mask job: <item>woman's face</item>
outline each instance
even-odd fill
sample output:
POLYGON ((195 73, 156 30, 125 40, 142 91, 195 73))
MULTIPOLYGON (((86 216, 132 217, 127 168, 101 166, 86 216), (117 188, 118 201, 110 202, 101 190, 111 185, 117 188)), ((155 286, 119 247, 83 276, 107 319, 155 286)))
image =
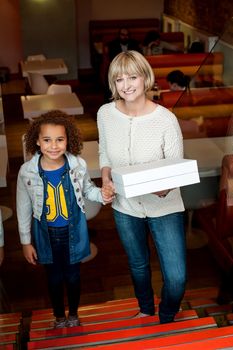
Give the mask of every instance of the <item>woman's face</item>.
POLYGON ((121 98, 125 100, 125 101, 132 102, 144 95, 145 95, 144 86, 144 79, 143 77, 136 74, 124 74, 122 75, 117 77, 115 82, 117 91, 121 98))

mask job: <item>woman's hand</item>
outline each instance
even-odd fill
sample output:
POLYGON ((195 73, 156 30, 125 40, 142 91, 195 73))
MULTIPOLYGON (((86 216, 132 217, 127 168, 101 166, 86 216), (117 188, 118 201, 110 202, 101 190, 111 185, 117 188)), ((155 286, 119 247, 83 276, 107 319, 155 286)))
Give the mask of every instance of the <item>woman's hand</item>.
POLYGON ((36 265, 37 263, 37 254, 35 248, 31 245, 33 244, 26 244, 28 245, 23 245, 23 253, 26 260, 31 264, 36 265))
POLYGON ((113 184, 112 181, 107 181, 109 182, 104 183, 101 189, 101 191, 104 203, 106 203, 107 204, 112 202, 115 197, 115 189, 113 184))

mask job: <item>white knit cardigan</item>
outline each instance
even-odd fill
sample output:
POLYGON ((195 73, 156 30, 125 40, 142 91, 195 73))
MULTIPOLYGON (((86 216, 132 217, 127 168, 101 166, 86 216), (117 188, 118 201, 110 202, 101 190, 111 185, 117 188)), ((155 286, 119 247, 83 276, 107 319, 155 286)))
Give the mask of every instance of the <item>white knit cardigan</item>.
MULTIPOLYGON (((115 102, 110 102, 100 107, 97 116, 97 122, 99 134, 99 144, 100 168, 107 167, 113 168, 130 165, 149 162, 165 158, 183 158, 183 140, 181 131, 176 116, 167 109, 157 104, 153 112, 143 116, 131 117, 119 111, 116 107, 115 102)), ((112 204, 113 208, 123 213, 142 218, 147 217, 157 217, 176 212, 184 211, 184 207, 179 188, 170 191, 166 198, 161 198, 154 194, 148 194, 127 199, 117 194, 115 199, 112 204)))

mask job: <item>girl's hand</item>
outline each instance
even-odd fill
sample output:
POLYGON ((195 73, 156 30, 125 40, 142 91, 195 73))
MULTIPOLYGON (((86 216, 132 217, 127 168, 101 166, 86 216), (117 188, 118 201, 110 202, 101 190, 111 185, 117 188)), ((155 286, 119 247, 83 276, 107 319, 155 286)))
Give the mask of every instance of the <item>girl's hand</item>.
POLYGON ((35 248, 30 244, 26 244, 28 245, 23 245, 23 253, 26 260, 31 264, 36 265, 37 263, 37 254, 35 248))
POLYGON ((2 263, 4 258, 4 247, 0 247, 0 267, 2 263))
POLYGON ((169 190, 162 190, 164 191, 159 191, 154 193, 161 198, 163 198, 167 196, 167 194, 171 191, 169 190))
POLYGON ((103 184, 102 188, 101 189, 102 196, 104 203, 111 203, 115 197, 115 189, 113 184, 112 181, 109 181, 107 185, 107 183, 103 184))

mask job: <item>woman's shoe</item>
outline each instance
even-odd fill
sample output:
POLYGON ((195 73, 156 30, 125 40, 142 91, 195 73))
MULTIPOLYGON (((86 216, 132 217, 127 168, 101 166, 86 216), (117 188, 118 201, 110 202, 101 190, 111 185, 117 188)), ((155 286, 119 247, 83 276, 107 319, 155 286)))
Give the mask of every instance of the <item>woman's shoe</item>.
POLYGON ((151 316, 151 315, 140 312, 139 312, 134 316, 132 317, 134 318, 138 318, 147 317, 151 316))

